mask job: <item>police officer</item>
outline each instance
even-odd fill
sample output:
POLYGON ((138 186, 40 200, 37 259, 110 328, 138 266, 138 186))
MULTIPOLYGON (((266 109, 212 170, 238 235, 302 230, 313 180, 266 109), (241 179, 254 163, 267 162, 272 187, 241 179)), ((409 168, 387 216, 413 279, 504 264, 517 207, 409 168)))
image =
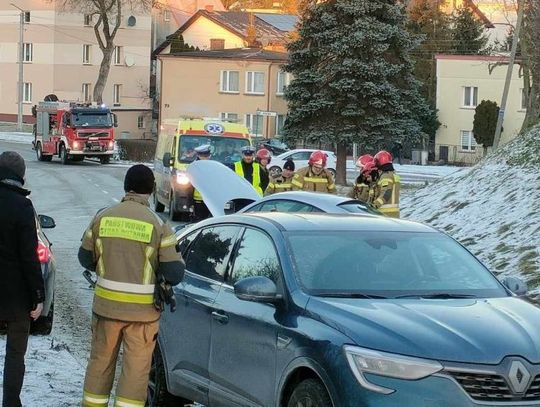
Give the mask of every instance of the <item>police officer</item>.
MULTIPOLYGON (((194 209, 195 220, 202 220, 210 217, 210 212, 204 202, 200 192, 194 189, 193 193, 194 209)), ((194 149, 197 155, 196 160, 209 160, 211 157, 211 147, 209 144, 205 144, 194 149)))
POLYGON ((265 196, 275 193, 290 191, 292 190, 292 184, 291 182, 294 175, 295 165, 293 161, 290 159, 284 163, 282 172, 279 176, 271 178, 268 186, 265 192, 265 196))
POLYGON ((246 179, 255 189, 262 197, 264 191, 267 187, 269 182, 269 177, 266 171, 264 171, 258 163, 254 162, 255 148, 251 146, 245 146, 241 148, 242 155, 242 159, 232 165, 232 169, 240 176, 246 179))
POLYGON ((123 184, 126 194, 120 203, 100 211, 91 222, 84 234, 79 252, 79 261, 84 268, 96 272, 97 278, 93 304, 92 335, 91 353, 86 372, 82 405, 86 407, 108 406, 120 344, 123 344, 123 361, 122 372, 117 385, 115 406, 136 407, 145 405, 147 388, 152 355, 156 342, 159 325, 160 313, 154 305, 154 292, 156 288, 156 274, 173 286, 182 280, 185 265, 180 254, 176 252, 176 240, 173 230, 160 219, 149 207, 148 199, 153 190, 154 178, 152 171, 144 165, 135 165, 128 170, 123 184))
POLYGON ((374 155, 374 162, 379 171, 379 178, 376 184, 373 206, 388 217, 399 218, 400 216, 399 200, 400 190, 400 178, 395 172, 393 165, 393 156, 388 152, 383 150, 374 155))
POLYGON ((292 180, 292 190, 337 194, 333 174, 325 168, 327 160, 327 156, 323 151, 317 150, 312 153, 309 159, 308 166, 297 171, 292 180))

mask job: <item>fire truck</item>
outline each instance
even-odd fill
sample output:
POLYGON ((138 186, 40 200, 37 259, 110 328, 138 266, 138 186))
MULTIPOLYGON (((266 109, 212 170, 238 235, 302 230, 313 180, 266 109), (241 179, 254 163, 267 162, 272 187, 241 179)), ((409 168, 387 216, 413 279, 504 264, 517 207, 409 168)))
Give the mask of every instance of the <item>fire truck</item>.
POLYGON ((82 104, 73 102, 51 101, 43 101, 34 107, 33 112, 36 118, 34 147, 38 161, 51 161, 54 156, 58 156, 63 164, 67 164, 71 161, 83 161, 85 157, 98 158, 103 165, 109 163, 114 151, 114 129, 117 125, 116 116, 107 107, 88 104, 82 104))

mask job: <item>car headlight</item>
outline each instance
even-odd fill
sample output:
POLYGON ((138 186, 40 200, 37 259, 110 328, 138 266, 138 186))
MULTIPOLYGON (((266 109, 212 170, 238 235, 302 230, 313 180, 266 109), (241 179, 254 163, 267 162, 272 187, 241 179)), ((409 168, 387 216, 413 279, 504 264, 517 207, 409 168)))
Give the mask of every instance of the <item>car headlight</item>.
POLYGON ((177 172, 179 173, 176 173, 176 182, 180 185, 187 185, 191 182, 190 181, 188 177, 185 173, 181 172, 177 172))
POLYGON ((359 383, 365 388, 372 391, 384 394, 392 394, 395 390, 373 384, 365 378, 365 373, 407 380, 416 380, 424 378, 444 369, 440 362, 388 353, 352 346, 345 346, 344 351, 351 369, 359 383))

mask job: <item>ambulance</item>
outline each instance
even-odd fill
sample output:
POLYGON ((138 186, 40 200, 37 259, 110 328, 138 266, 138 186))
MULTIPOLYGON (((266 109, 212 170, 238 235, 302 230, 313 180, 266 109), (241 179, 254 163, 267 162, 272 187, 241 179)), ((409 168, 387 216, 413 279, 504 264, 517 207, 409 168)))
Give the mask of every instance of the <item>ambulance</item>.
POLYGON ((193 212, 193 187, 186 172, 189 164, 196 160, 195 148, 207 144, 211 146, 211 159, 226 165, 230 165, 241 159, 241 148, 252 144, 247 127, 241 124, 222 121, 218 119, 204 118, 206 119, 186 119, 166 120, 162 123, 158 139, 154 163, 155 189, 153 201, 156 212, 163 212, 167 206, 169 213, 169 218, 173 221, 189 221, 193 212))

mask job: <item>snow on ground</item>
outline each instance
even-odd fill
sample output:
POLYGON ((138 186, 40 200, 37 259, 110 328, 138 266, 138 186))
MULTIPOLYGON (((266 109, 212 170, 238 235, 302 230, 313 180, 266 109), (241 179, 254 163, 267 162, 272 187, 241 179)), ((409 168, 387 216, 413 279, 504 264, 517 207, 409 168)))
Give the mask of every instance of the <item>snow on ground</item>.
POLYGON ((432 184, 403 197, 401 204, 403 217, 425 222, 449 234, 458 240, 483 261, 493 272, 503 275, 518 275, 525 279, 536 295, 540 294, 540 213, 538 209, 540 202, 540 125, 528 133, 520 136, 491 155, 467 172, 455 172, 432 184))
MULTIPOLYGON (((50 337, 37 337, 30 337, 26 360, 26 371, 21 400, 24 406, 33 407, 39 406, 48 407, 71 407, 80 405, 81 400, 85 369, 74 359, 66 345, 62 343, 57 343, 50 337)), ((0 337, 0 397, 2 393, 3 360, 5 355, 5 337, 0 337)))
POLYGON ((0 140, 10 142, 25 144, 31 144, 33 139, 33 137, 32 133, 12 132, 0 132, 0 140))

